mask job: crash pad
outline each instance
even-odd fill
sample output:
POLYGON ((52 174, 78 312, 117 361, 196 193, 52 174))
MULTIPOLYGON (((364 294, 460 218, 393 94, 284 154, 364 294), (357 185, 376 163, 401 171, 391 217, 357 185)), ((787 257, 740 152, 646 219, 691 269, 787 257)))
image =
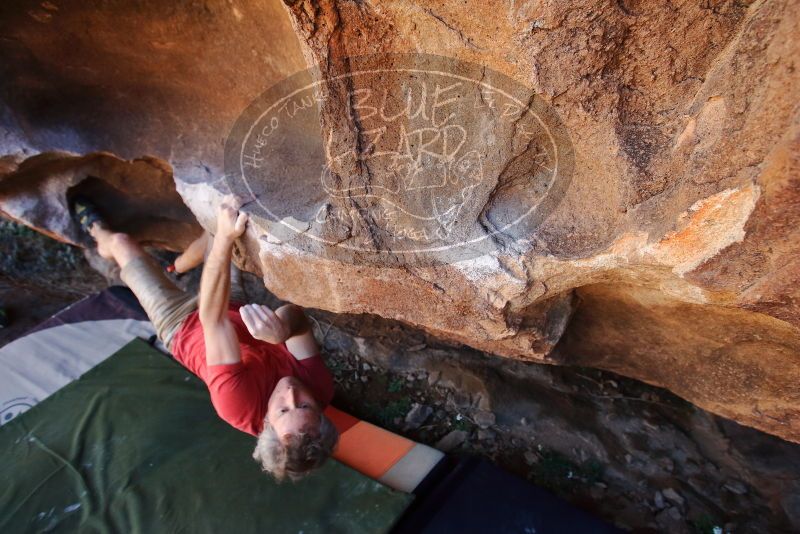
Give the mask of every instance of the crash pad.
POLYGON ((67 386, 0 428, 0 481, 0 532, 70 531, 115 532, 326 532, 368 533, 388 531, 414 496, 392 490, 336 461, 330 461, 316 473, 299 482, 278 484, 262 472, 251 456, 256 439, 229 426, 215 414, 206 388, 198 378, 138 338, 67 386))

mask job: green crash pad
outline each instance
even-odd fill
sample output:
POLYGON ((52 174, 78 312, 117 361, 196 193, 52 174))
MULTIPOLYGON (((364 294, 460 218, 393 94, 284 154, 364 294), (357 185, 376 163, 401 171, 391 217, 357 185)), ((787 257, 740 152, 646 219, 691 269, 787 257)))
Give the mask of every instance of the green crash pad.
POLYGON ((333 460, 299 483, 277 483, 263 473, 251 456, 256 439, 234 429, 217 417, 204 384, 188 371, 141 340, 135 340, 101 364, 0 429, 0 481, 0 532, 76 531, 81 532, 237 532, 370 533, 388 531, 413 497, 394 491, 333 460))

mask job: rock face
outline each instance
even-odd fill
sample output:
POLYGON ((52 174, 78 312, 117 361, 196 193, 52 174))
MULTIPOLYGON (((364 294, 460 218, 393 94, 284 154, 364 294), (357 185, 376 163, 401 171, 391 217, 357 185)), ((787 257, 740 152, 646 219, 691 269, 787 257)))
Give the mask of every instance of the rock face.
POLYGON ((176 251, 184 250, 203 231, 175 191, 171 168, 165 163, 155 158, 143 158, 127 162, 107 153, 95 153, 80 157, 65 153, 51 152, 37 155, 18 163, 14 157, 3 158, 0 163, 0 213, 7 217, 35 228, 50 236, 74 245, 89 245, 89 239, 70 216, 70 202, 77 194, 96 200, 103 208, 103 216, 114 229, 129 233, 143 244, 176 251))
POLYGON ((67 150, 82 153, 106 149, 126 158, 151 155, 172 164, 179 193, 203 227, 213 228, 213 208, 230 188, 240 196, 253 221, 237 252, 240 265, 259 274, 278 297, 335 312, 368 312, 422 327, 437 336, 512 358, 604 368, 668 388, 702 407, 792 441, 800 442, 800 234, 800 120, 798 114, 800 6, 790 1, 652 6, 637 2, 446 3, 317 1, 192 3, 177 11, 154 2, 92 10, 79 3, 0 7, 0 49, 6 57, 2 87, 3 153, 67 150), (308 65, 320 68, 268 93, 240 117, 245 108, 277 80, 308 65), (308 90, 293 100, 281 100, 288 86, 308 90), (420 252, 408 245, 422 241, 430 248, 420 252), (430 89, 420 105, 421 85, 430 89))

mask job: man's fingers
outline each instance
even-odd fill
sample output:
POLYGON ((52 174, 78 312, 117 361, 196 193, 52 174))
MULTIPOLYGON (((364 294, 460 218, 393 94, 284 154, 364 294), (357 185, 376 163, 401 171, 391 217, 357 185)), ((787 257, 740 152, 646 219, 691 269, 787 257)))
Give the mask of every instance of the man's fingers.
POLYGON ((266 319, 267 317, 274 320, 278 318, 275 312, 270 308, 264 305, 262 305, 258 307, 266 319))
POLYGON ((240 211, 236 220, 235 226, 236 230, 240 232, 244 231, 246 224, 248 220, 248 215, 240 211))
POLYGON ((250 311, 252 318, 253 323, 260 329, 267 325, 263 318, 259 314, 256 305, 250 305, 250 311))
POLYGON ((252 309, 254 312, 262 321, 267 322, 268 317, 264 310, 265 307, 261 305, 256 304, 252 304, 252 309))
POLYGON ((241 202, 238 197, 232 194, 228 194, 223 197, 221 204, 229 207, 236 210, 241 206, 241 202))
POLYGON ((249 306, 243 306, 240 312, 242 316, 245 325, 253 336, 255 337, 259 330, 265 326, 263 322, 258 318, 253 309, 253 307, 248 305, 249 306))
POLYGON ((242 318, 243 322, 251 335, 254 335, 254 330, 252 322, 251 313, 247 305, 240 307, 239 311, 242 318))
POLYGON ((226 215, 232 218, 236 216, 238 210, 242 203, 236 196, 230 194, 223 197, 223 198, 218 207, 218 213, 221 215, 226 215))
POLYGON ((271 328, 274 328, 274 323, 268 313, 265 312, 265 308, 266 308, 266 311, 271 311, 264 306, 254 304, 253 307, 254 312, 265 325, 271 328))
POLYGON ((269 323, 276 332, 286 329, 286 326, 281 318, 271 309, 265 306, 261 306, 262 311, 266 316, 269 323))
POLYGON ((266 306, 253 303, 239 307, 240 314, 245 325, 250 333, 254 338, 272 342, 285 338, 289 332, 288 327, 278 315, 273 310, 266 306))

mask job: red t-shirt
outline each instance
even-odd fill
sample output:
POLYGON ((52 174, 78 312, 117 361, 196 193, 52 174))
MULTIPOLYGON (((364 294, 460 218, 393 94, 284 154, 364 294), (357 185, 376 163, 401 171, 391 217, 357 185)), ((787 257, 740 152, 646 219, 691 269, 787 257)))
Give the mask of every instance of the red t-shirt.
POLYGON ((239 305, 230 304, 228 313, 239 340, 241 361, 235 364, 207 365, 203 333, 197 310, 187 317, 173 339, 172 350, 175 359, 205 382, 210 392, 212 404, 221 418, 239 430, 256 436, 261 432, 269 398, 278 380, 286 376, 295 376, 310 388, 314 396, 323 406, 330 403, 334 392, 332 376, 319 355, 299 361, 289 352, 284 343, 277 345, 254 339, 247 330, 238 311, 239 305))

